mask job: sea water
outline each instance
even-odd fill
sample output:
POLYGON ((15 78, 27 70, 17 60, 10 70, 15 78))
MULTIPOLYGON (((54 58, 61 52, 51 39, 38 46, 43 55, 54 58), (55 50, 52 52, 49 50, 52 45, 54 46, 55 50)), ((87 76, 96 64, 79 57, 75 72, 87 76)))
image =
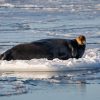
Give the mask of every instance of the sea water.
POLYGON ((28 100, 26 99, 47 100, 45 99, 52 100, 50 99, 64 100, 68 99, 71 100, 75 99, 76 100, 99 100, 100 98, 99 91, 100 93, 100 85, 99 87, 100 81, 100 0, 0 0, 0 54, 12 47, 16 45, 21 43, 25 43, 41 39, 50 38, 57 38, 72 39, 80 35, 80 34, 85 35, 87 40, 86 49, 85 53, 82 58, 78 59, 69 59, 65 61, 57 59, 52 60, 42 59, 23 60, 7 61, 0 61, 0 100, 14 100, 23 99, 28 100))

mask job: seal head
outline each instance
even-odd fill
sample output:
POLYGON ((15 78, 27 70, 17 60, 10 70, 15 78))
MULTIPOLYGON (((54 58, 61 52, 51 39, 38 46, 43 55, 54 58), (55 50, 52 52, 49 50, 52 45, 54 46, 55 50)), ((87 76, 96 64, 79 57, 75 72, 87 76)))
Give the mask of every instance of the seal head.
POLYGON ((81 35, 79 36, 75 39, 79 45, 86 45, 86 40, 85 36, 81 35))
POLYGON ((77 49, 77 54, 75 58, 77 58, 77 59, 82 57, 85 51, 86 45, 86 40, 85 36, 81 35, 79 36, 74 40, 77 42, 77 47, 76 45, 77 49))

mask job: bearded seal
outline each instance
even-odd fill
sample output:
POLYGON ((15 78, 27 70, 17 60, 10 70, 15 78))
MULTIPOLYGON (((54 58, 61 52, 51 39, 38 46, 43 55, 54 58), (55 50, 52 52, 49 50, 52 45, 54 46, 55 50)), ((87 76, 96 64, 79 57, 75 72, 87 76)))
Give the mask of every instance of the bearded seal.
POLYGON ((51 39, 43 39, 35 41, 30 43, 22 44, 17 45, 8 50, 2 54, 0 55, 0 59, 3 60, 28 60, 36 58, 37 59, 43 58, 47 58, 49 60, 54 60, 52 59, 57 58, 62 60, 66 60, 70 58, 77 58, 77 59, 82 57, 84 53, 86 45, 86 40, 85 36, 81 35, 79 36, 74 39, 57 39, 59 38, 51 39))

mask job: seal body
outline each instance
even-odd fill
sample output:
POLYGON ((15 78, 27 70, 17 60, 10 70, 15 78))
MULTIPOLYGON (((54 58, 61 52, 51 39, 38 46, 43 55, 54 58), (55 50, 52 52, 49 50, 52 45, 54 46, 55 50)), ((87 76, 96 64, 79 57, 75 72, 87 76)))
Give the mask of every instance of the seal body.
POLYGON ((17 45, 3 53, 3 54, 0 55, 0 59, 5 60, 28 60, 36 58, 37 59, 43 58, 47 58, 49 60, 53 60, 51 59, 57 58, 62 60, 66 60, 70 58, 81 58, 84 53, 85 49, 85 44, 81 45, 77 42, 77 39, 71 39, 73 40, 65 39, 44 39, 36 41, 30 43, 22 44, 17 45))

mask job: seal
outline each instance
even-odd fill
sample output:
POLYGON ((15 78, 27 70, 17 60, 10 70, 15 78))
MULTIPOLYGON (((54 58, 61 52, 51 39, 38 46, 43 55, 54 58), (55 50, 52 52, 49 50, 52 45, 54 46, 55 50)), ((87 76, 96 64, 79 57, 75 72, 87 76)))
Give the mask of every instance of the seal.
POLYGON ((77 58, 77 59, 82 57, 84 53, 86 45, 86 40, 85 36, 81 35, 79 36, 74 39, 60 39, 56 38, 52 39, 43 39, 28 43, 24 44, 20 44, 13 47, 2 54, 0 55, 0 59, 3 60, 28 60, 36 58, 37 59, 43 58, 47 58, 49 60, 54 60, 52 59, 57 58, 62 60, 66 60, 70 58, 77 58))

